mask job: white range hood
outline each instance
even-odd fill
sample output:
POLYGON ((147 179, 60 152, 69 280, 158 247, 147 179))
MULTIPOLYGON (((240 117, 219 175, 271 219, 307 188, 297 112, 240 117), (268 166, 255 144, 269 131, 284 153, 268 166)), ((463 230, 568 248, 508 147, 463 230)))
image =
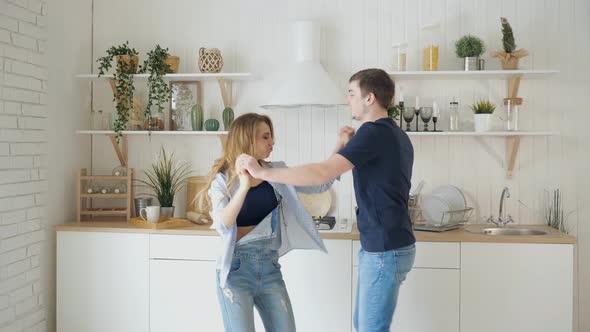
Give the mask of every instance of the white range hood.
POLYGON ((310 21, 295 21, 291 27, 294 59, 288 64, 286 70, 277 74, 271 84, 277 87, 269 96, 267 103, 260 106, 267 109, 272 108, 295 108, 305 106, 319 106, 324 107, 341 105, 345 104, 345 93, 339 90, 319 61, 320 49, 320 29, 310 21))

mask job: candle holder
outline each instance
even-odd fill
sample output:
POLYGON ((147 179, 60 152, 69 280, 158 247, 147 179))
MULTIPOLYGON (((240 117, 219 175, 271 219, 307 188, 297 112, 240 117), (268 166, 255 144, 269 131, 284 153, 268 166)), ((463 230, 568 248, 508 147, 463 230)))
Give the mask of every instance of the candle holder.
POLYGON ((416 119, 416 132, 419 132, 419 125, 420 113, 422 108, 418 107, 415 107, 414 110, 415 115, 416 119))

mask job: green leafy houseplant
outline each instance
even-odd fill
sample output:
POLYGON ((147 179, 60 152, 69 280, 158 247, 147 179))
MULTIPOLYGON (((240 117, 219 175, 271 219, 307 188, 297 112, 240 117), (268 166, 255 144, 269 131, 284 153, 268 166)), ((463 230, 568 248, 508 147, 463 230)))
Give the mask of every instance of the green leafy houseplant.
POLYGON ((456 51, 456 55, 461 58, 470 57, 475 57, 479 56, 484 53, 485 47, 483 41, 479 38, 475 36, 467 34, 455 42, 456 51))
POLYGON ((474 104, 470 105, 470 107, 476 115, 477 114, 492 114, 496 108, 495 104, 491 103, 490 101, 484 100, 480 100, 474 104))
POLYGON ((169 100, 170 90, 168 84, 164 81, 163 76, 164 74, 172 72, 170 65, 165 62, 166 58, 171 55, 168 52, 168 48, 164 49, 157 44, 155 48, 147 53, 148 58, 144 62, 143 66, 140 66, 140 73, 149 73, 148 82, 148 102, 144 114, 150 125, 151 123, 152 106, 156 106, 159 113, 164 109, 163 103, 164 104, 169 100))
POLYGON ((138 59, 137 57, 138 53, 134 48, 130 48, 128 40, 126 43, 118 46, 113 46, 106 51, 107 55, 99 58, 97 61, 99 64, 99 77, 103 76, 111 69, 113 60, 116 59, 116 71, 114 74, 114 85, 113 89, 114 95, 113 100, 116 104, 117 118, 114 125, 114 130, 117 135, 117 141, 121 136, 121 132, 127 129, 127 125, 129 118, 129 112, 133 107, 133 97, 134 93, 133 76, 137 71, 138 59))
POLYGON ((152 165, 151 169, 144 171, 147 181, 145 180, 137 179, 137 181, 149 187, 154 193, 159 202, 162 207, 171 207, 173 206, 175 194, 184 187, 188 176, 191 172, 189 168, 190 166, 188 162, 182 163, 176 167, 173 167, 173 152, 168 156, 164 148, 162 146, 160 160, 152 165))

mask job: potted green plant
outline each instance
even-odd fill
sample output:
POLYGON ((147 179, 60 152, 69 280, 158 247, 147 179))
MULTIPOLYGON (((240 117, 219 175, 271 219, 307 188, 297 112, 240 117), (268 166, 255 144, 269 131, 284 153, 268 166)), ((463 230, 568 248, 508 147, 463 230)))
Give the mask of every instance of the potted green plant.
POLYGON ((168 157, 164 148, 162 146, 160 158, 157 163, 153 164, 150 169, 144 171, 147 180, 137 179, 135 180, 150 188, 154 193, 160 204, 161 208, 161 215, 165 217, 173 217, 174 213, 174 200, 176 193, 186 185, 186 181, 190 172, 190 164, 186 162, 174 165, 172 152, 168 157))
POLYGON ((485 132, 490 130, 490 125, 491 117, 496 107, 496 105, 486 100, 480 100, 470 106, 474 113, 474 124, 476 132, 485 132))
POLYGON ((494 51, 491 56, 500 58, 502 63, 502 69, 507 70, 514 70, 518 69, 518 65, 519 59, 529 54, 527 51, 523 49, 516 50, 516 46, 512 29, 508 21, 505 17, 501 17, 501 22, 503 38, 502 37, 503 51, 494 51))
POLYGON ((164 81, 163 76, 167 73, 172 73, 172 69, 171 66, 167 60, 170 56, 168 52, 168 48, 164 49, 158 44, 155 48, 147 53, 147 58, 141 67, 140 65, 140 73, 149 73, 148 82, 148 102, 144 113, 147 124, 147 130, 158 130, 162 128, 162 124, 157 122, 163 121, 163 117, 160 116, 153 119, 152 115, 152 111, 156 111, 160 115, 164 109, 163 105, 169 100, 170 92, 168 84, 164 81))
POLYGON ((480 70, 479 65, 479 56, 483 54, 485 50, 484 42, 479 38, 475 36, 469 34, 464 36, 457 40, 455 44, 456 50, 456 55, 461 58, 464 58, 464 71, 480 70))
POLYGON ((118 141, 121 136, 121 132, 127 129, 127 125, 129 118, 129 113, 133 106, 133 97, 134 91, 133 78, 133 74, 137 73, 138 65, 138 53, 135 49, 130 47, 128 40, 124 44, 117 46, 113 46, 106 51, 107 54, 96 61, 99 63, 99 77, 103 76, 111 69, 113 60, 116 60, 116 70, 114 74, 114 80, 110 81, 113 92, 113 100, 116 104, 116 111, 117 115, 113 127, 118 141))
POLYGON ((387 109, 388 117, 394 120, 399 120, 399 117, 401 113, 401 106, 396 105, 392 103, 387 109))

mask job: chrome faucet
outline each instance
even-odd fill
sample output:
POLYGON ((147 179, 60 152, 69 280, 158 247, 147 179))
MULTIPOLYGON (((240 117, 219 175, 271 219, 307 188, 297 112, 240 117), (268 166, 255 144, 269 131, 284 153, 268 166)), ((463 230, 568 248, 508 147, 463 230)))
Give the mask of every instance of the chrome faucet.
POLYGON ((504 187, 501 194, 499 209, 499 215, 497 219, 493 218, 493 216, 488 217, 488 222, 494 223, 495 225, 499 227, 503 227, 507 224, 514 221, 510 215, 506 216, 508 217, 505 216, 504 205, 504 199, 506 198, 510 198, 509 188, 505 187, 504 187))

